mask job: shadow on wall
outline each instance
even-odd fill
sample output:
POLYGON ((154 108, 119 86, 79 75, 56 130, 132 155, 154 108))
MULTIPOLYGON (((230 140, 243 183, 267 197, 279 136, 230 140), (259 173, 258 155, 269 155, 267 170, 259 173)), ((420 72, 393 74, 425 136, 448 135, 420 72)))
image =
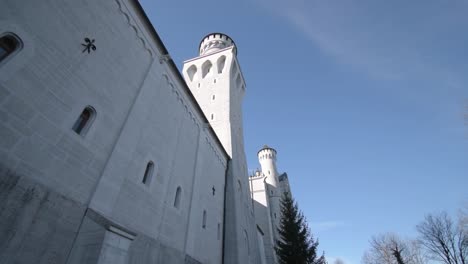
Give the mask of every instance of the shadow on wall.
POLYGON ((16 174, 2 166, 0 170, 0 238, 0 258, 3 263, 65 263, 73 243, 74 238, 86 209, 86 207, 48 189, 42 185, 24 176, 16 174))
POLYGON ((50 190, 25 176, 16 174, 0 165, 0 238, 0 259, 2 263, 75 264, 128 264, 153 263, 157 264, 170 263, 201 264, 200 262, 185 254, 161 243, 142 234, 135 234, 118 226, 84 206, 50 190))

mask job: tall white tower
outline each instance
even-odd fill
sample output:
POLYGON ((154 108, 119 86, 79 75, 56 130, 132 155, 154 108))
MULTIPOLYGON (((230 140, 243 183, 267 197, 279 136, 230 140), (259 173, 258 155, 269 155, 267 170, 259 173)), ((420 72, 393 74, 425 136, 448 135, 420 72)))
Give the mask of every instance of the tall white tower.
POLYGON ((280 216, 280 200, 282 194, 279 187, 278 173, 276 163, 276 158, 277 154, 276 150, 266 145, 261 149, 259 150, 257 154, 263 175, 265 176, 266 190, 269 203, 269 209, 272 222, 273 236, 274 239, 278 239, 277 234, 277 227, 279 226, 280 216))
POLYGON ((237 58, 237 49, 233 40, 227 35, 220 33, 212 33, 204 37, 199 46, 199 56, 193 59, 184 62, 183 73, 186 82, 220 141, 231 159, 228 164, 228 169, 226 177, 225 207, 224 228, 225 232, 224 239, 224 264, 259 263, 260 254, 257 238, 257 232, 251 199, 249 195, 249 185, 244 147, 242 113, 242 101, 245 91, 245 82, 237 58))
POLYGON ((204 37, 199 46, 199 56, 193 59, 184 62, 183 73, 185 79, 191 91, 197 100, 210 124, 228 153, 232 158, 236 150, 234 149, 236 144, 243 149, 242 118, 242 101, 245 91, 245 82, 237 60, 237 49, 233 40, 227 35, 220 33, 212 33, 204 37))

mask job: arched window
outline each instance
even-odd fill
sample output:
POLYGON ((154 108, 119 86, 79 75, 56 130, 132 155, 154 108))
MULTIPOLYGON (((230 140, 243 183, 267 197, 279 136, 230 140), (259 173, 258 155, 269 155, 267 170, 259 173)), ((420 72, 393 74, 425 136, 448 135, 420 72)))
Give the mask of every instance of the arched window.
POLYGON ((226 60, 226 56, 221 56, 217 61, 217 65, 219 75, 221 72, 222 74, 225 64, 226 60))
POLYGON ((206 222, 207 214, 205 209, 203 212, 202 224, 202 228, 205 229, 206 227, 206 222))
POLYGON ((194 65, 193 65, 189 67, 187 71, 187 73, 189 77, 190 81, 193 81, 196 73, 197 73, 197 67, 194 65))
POLYGON ((149 184, 151 182, 152 176, 154 172, 154 163, 151 161, 150 160, 147 164, 145 172, 143 178, 142 183, 147 184, 149 184))
POLYGON ((181 187, 179 187, 181 186, 177 187, 174 201, 174 206, 175 208, 179 208, 180 207, 181 195, 181 187))
POLYGON ((84 136, 89 129, 96 116, 96 112, 93 107, 89 106, 87 106, 82 112, 76 121, 72 128, 77 134, 84 136))
POLYGON ((5 59, 16 52, 22 48, 22 43, 20 39, 15 35, 11 33, 6 33, 0 37, 0 62, 4 61, 5 59))
POLYGON ((208 75, 207 74, 211 72, 212 65, 211 61, 208 60, 202 64, 202 78, 204 78, 208 75))

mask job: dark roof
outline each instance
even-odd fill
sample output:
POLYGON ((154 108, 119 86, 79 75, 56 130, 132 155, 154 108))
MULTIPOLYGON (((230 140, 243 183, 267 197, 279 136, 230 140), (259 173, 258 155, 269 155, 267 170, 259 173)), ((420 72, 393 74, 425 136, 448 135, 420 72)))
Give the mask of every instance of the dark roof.
POLYGON ((284 174, 281 174, 278 178, 280 182, 288 179, 287 173, 282 173, 284 174))
POLYGON ((267 145, 264 145, 257 153, 257 154, 263 150, 268 149, 273 150, 276 154, 276 150, 272 148, 267 145))

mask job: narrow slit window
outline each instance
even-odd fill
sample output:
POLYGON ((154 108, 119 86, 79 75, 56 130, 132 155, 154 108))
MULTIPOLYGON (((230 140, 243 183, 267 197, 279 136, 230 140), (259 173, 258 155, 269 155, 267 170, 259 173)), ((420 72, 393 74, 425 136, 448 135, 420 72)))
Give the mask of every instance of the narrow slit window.
POLYGON ((214 120, 214 114, 211 114, 211 120, 214 120))
POLYGON ((96 111, 91 106, 87 106, 82 112, 74 124, 72 129, 78 134, 84 136, 89 129, 96 116, 96 111))
POLYGON ((151 182, 152 176, 154 172, 154 163, 151 161, 149 161, 146 167, 146 169, 143 178, 142 183, 145 184, 149 184, 151 182))
POLYGON ((202 224, 202 228, 205 229, 206 229, 206 222, 207 214, 205 209, 203 212, 202 224))
POLYGON ((246 230, 244 228, 244 238, 247 249, 248 256, 249 254, 250 256, 250 251, 249 240, 248 235, 246 230))
POLYGON ((15 35, 11 33, 6 33, 6 34, 0 37, 0 62, 4 61, 6 59, 22 48, 22 43, 19 38, 15 35))
POLYGON ((175 208, 179 208, 180 207, 181 195, 181 187, 179 187, 181 186, 177 187, 174 201, 174 206, 175 208))
POLYGON ((221 238, 221 227, 220 223, 218 223, 217 228, 217 239, 220 240, 221 238))

